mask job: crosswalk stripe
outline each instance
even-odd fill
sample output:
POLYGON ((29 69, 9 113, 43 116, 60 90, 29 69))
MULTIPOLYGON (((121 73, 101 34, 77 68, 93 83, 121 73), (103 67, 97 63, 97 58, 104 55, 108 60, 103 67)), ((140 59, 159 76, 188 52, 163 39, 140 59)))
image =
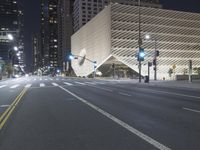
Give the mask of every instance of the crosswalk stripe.
POLYGON ((40 83, 40 87, 45 87, 45 84, 44 83, 40 83))
POLYGON ((47 80, 46 78, 45 80, 47 80))
POLYGON ((56 83, 52 83, 52 85, 57 86, 59 85, 56 83))
POLYGON ((10 87, 11 89, 16 88, 21 85, 17 84, 15 85, 14 85, 10 87))
POLYGON ((42 78, 39 79, 42 80, 42 78))
POLYGON ((32 84, 28 84, 24 87, 29 88, 30 88, 32 84))
POLYGON ((73 85, 73 84, 66 82, 64 82, 64 84, 69 85, 73 85))
POLYGON ((35 82, 36 78, 34 78, 34 80, 35 82))
POLYGON ((87 85, 84 83, 78 82, 74 82, 81 85, 87 85))
POLYGON ((1 85, 0 88, 6 87, 8 85, 1 85))

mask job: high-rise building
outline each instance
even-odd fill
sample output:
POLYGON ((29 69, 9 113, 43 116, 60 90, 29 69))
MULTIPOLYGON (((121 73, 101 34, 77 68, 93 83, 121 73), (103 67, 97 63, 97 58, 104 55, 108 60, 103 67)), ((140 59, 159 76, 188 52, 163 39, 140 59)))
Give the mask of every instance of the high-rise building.
MULTIPOLYGON (((75 33, 78 30, 95 16, 106 6, 110 3, 115 3, 127 5, 133 5, 137 6, 138 4, 138 0, 75 0, 74 4, 73 17, 74 24, 73 28, 75 33)), ((160 8, 163 7, 159 4, 159 0, 141 0, 141 6, 146 7, 160 8)))
POLYGON ((24 28, 23 11, 22 7, 18 2, 17 0, 1 0, 0 3, 0 16, 1 20, 0 27, 0 55, 1 59, 7 62, 11 62, 14 64, 19 64, 21 67, 24 66, 24 56, 25 58, 24 51, 24 31, 23 33, 24 28), (13 36, 13 40, 9 40, 7 36, 9 34, 10 34, 13 36), (18 48, 18 52, 14 52, 13 49, 13 47, 17 47, 18 48))
POLYGON ((38 34, 34 34, 32 37, 32 47, 33 61, 33 66, 32 66, 34 71, 37 71, 35 70, 39 69, 40 66, 42 66, 41 58, 41 54, 40 45, 41 47, 40 40, 41 42, 40 37, 40 35, 38 34))
POLYGON ((19 17, 18 19, 19 13, 18 8, 18 4, 16 0, 1 0, 0 3, 0 17, 1 21, 0 26, 0 56, 2 60, 8 61, 9 59, 9 51, 14 45, 18 45, 19 29, 19 17), (13 39, 15 40, 11 41, 7 38, 8 33, 13 34, 11 35, 15 38, 13 39))
POLYGON ((63 63, 66 59, 67 51, 70 51, 71 47, 71 43, 70 38, 72 34, 73 29, 72 26, 72 16, 71 18, 73 0, 65 1, 67 0, 42 0, 41 3, 41 50, 43 66, 49 66, 57 68, 62 68, 63 63))
POLYGON ((21 60, 20 58, 19 63, 22 67, 25 63, 25 59, 24 44, 24 11, 23 6, 19 4, 18 17, 19 26, 18 24, 19 31, 18 40, 18 46, 20 54, 21 60))
MULTIPOLYGON (((139 24, 140 24, 142 42, 141 46, 145 52, 144 61, 142 61, 141 74, 143 76, 150 75, 151 79, 157 79, 161 80, 168 79, 172 80, 178 78, 186 79, 191 67, 196 68, 200 67, 200 47, 199 43, 200 39, 199 29, 200 25, 200 14, 152 8, 141 7, 140 12, 141 21, 139 22, 139 14, 138 7, 118 4, 111 4, 102 11, 93 19, 79 30, 72 36, 72 54, 81 56, 82 57, 72 61, 72 66, 77 76, 88 76, 94 72, 94 64, 86 60, 88 59, 96 62, 96 71, 104 76, 112 77, 114 73, 120 77, 126 77, 135 78, 139 75, 138 58, 139 47, 138 42, 139 24), (153 66, 148 69, 147 64, 152 61, 153 66)), ((193 71, 194 78, 198 78, 198 72, 193 71)))

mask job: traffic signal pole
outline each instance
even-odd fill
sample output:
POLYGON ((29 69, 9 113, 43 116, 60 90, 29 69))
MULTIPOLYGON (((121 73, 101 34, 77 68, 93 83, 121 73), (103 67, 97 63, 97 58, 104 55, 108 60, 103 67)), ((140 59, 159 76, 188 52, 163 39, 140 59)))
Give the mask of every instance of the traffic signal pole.
MULTIPOLYGON (((141 34, 141 25, 140 21, 141 23, 140 12, 140 7, 141 3, 140 0, 138 0, 138 15, 139 19, 138 17, 139 24, 138 22, 139 26, 139 35, 138 39, 139 51, 140 51, 142 43, 141 34)), ((139 67, 138 65, 139 71, 139 84, 141 81, 141 60, 139 56, 139 67)))
POLYGON ((154 75, 154 80, 157 80, 157 40, 155 38, 155 52, 154 56, 155 62, 154 75))

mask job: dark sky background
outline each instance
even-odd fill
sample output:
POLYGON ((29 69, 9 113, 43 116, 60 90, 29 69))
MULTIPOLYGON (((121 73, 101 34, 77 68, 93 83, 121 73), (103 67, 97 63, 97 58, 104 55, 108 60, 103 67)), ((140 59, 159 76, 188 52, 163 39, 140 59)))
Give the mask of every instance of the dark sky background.
MULTIPOLYGON (((40 1, 42 0, 19 0, 22 4, 24 7, 24 14, 25 24, 24 22, 25 28, 25 50, 26 56, 27 68, 31 69, 30 68, 32 59, 31 44, 31 35, 33 35, 35 33, 39 33, 40 25, 40 1)), ((199 0, 160 0, 160 2, 163 6, 163 8, 167 9, 178 10, 182 11, 195 12, 200 13, 200 4, 199 0)))

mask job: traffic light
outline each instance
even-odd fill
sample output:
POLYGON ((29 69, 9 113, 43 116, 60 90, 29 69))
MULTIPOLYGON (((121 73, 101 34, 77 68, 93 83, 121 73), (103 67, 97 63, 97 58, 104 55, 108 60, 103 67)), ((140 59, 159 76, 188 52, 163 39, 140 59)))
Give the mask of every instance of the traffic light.
POLYGON ((139 48, 138 61, 144 61, 144 55, 145 57, 144 49, 143 48, 139 48))
POLYGON ((155 67, 156 63, 156 59, 153 59, 153 64, 155 67))
POLYGON ((97 66, 97 62, 96 61, 92 62, 94 63, 94 68, 98 67, 97 66))
POLYGON ((156 50, 156 56, 159 56, 159 50, 156 50))

